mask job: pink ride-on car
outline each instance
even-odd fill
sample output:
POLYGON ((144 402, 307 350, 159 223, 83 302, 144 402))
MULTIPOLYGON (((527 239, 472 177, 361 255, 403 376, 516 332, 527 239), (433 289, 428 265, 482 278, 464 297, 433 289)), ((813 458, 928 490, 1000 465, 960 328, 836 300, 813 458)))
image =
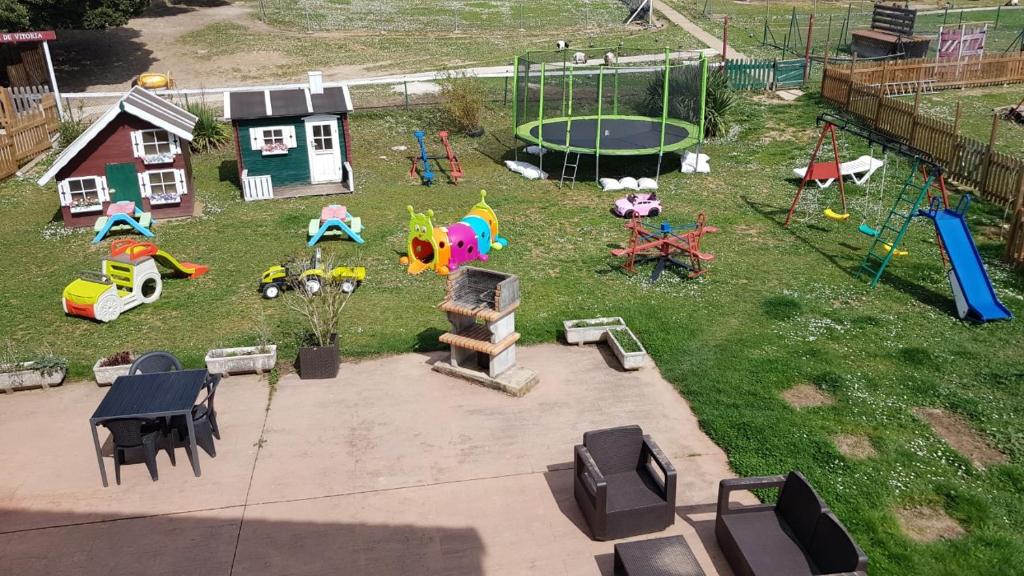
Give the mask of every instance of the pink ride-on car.
POLYGON ((655 193, 651 193, 633 193, 617 200, 614 205, 613 211, 615 215, 625 218, 631 218, 636 214, 642 217, 652 217, 661 214, 661 204, 655 193))

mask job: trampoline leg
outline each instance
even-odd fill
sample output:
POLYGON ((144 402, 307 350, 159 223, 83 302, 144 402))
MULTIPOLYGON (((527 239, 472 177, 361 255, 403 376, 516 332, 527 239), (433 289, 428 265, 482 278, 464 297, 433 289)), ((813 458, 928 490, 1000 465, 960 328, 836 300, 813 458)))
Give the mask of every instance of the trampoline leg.
POLYGON ((663 156, 663 153, 659 153, 659 158, 656 171, 656 176, 655 180, 658 181, 660 180, 660 174, 663 156))

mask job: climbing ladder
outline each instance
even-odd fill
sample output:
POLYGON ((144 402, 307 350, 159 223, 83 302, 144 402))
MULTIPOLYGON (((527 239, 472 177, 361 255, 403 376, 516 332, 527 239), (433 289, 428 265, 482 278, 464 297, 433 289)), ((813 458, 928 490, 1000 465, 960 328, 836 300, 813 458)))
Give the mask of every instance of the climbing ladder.
POLYGON ((576 152, 566 152, 559 187, 563 187, 566 181, 570 181, 570 188, 573 188, 578 170, 578 166, 580 161, 580 153, 576 152), (568 172, 571 167, 571 174, 568 172))
POLYGON ((934 168, 927 171, 924 183, 920 185, 916 182, 921 160, 915 158, 913 166, 894 204, 881 227, 873 232, 873 240, 857 272, 858 278, 866 274, 871 276, 870 286, 875 287, 892 259, 897 253, 899 247, 909 228, 912 218, 917 215, 918 210, 929 194, 930 189, 938 171, 934 168))

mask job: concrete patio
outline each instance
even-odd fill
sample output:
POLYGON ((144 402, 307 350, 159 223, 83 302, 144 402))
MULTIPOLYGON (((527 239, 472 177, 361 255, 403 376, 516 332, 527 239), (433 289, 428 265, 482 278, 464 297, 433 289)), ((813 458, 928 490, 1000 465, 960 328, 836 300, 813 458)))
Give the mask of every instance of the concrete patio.
POLYGON ((124 467, 122 485, 102 489, 87 421, 107 389, 77 383, 45 391, 20 392, 0 398, 0 462, 0 575, 101 575, 143 572, 148 574, 259 575, 611 575, 612 542, 592 542, 572 496, 572 448, 587 430, 636 422, 655 438, 678 470, 678 517, 675 525, 654 537, 682 533, 709 575, 730 573, 714 542, 713 525, 718 480, 731 476, 724 453, 701 432, 687 403, 652 365, 634 374, 617 371, 614 358, 604 348, 545 345, 520 348, 520 363, 540 373, 540 384, 524 398, 514 398, 435 373, 428 366, 443 356, 412 354, 343 364, 340 377, 327 381, 301 381, 294 375, 283 376, 267 412, 268 385, 254 376, 225 378, 216 398, 222 436, 214 459, 201 452, 202 478, 194 478, 182 449, 173 468, 164 452, 159 457, 160 482, 151 482, 143 465, 124 467))

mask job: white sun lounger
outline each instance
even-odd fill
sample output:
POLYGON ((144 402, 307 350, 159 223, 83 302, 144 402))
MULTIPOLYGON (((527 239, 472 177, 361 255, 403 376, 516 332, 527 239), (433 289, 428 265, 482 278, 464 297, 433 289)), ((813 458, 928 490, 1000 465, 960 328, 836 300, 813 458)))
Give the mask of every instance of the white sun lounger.
MULTIPOLYGON (((862 185, 870 178, 873 173, 884 165, 884 161, 874 158, 869 155, 863 155, 857 159, 840 164, 840 173, 844 176, 850 176, 856 184, 862 185)), ((815 180, 816 184, 823 189, 829 187, 834 181, 833 177, 826 180, 815 180)), ((798 178, 803 179, 807 171, 807 168, 797 168, 792 171, 798 178)))

